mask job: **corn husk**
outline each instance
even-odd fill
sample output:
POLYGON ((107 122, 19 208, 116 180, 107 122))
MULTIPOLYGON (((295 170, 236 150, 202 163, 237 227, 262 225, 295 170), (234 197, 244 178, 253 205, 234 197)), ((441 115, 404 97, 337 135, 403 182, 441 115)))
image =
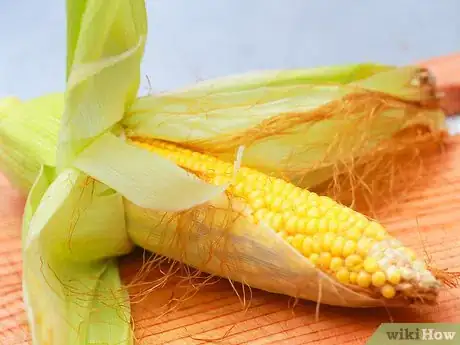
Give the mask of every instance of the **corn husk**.
POLYGON ((445 131, 445 119, 437 101, 433 81, 427 77, 427 71, 416 67, 398 67, 373 64, 359 64, 354 65, 286 71, 270 71, 230 77, 204 82, 180 91, 140 98, 133 104, 123 122, 128 137, 152 138, 171 141, 200 152, 206 152, 226 161, 233 161, 237 148, 244 145, 245 151, 242 164, 274 176, 281 177, 306 188, 317 185, 331 177, 333 173, 345 170, 359 158, 386 148, 401 133, 415 127, 424 128, 427 135, 445 131))
MULTIPOLYGON (((133 340, 130 322, 130 307, 126 292, 122 287, 115 257, 130 252, 132 245, 125 228, 123 197, 107 186, 95 182, 73 167, 73 159, 85 145, 90 144, 102 131, 109 131, 123 115, 125 108, 134 98, 138 85, 140 63, 146 31, 145 6, 143 1, 69 1, 67 2, 68 28, 68 76, 62 116, 59 125, 57 144, 48 146, 55 154, 54 158, 55 167, 44 164, 29 194, 24 220, 23 241, 24 274, 23 283, 27 314, 34 344, 131 344, 133 340)), ((37 152, 38 161, 42 158, 37 152)))
MULTIPOLYGON (((28 117, 54 113, 59 125, 58 134, 40 149, 17 143, 4 149, 6 153, 16 149, 31 164, 30 173, 10 169, 24 189, 28 188, 32 174, 36 174, 26 205, 23 231, 24 293, 34 344, 73 344, 106 343, 130 344, 132 340, 128 299, 121 284, 115 257, 129 253, 134 244, 205 271, 270 291, 330 304, 351 307, 382 306, 381 300, 339 284, 320 271, 262 224, 256 226, 246 217, 233 217, 245 213, 245 206, 231 201, 236 208, 229 207, 225 191, 229 185, 211 185, 162 157, 131 144, 128 138, 147 137, 176 142, 235 163, 235 173, 242 164, 296 181, 299 185, 312 186, 331 177, 332 166, 369 152, 401 131, 415 125, 422 125, 434 132, 443 130, 443 114, 438 110, 432 83, 423 83, 425 72, 413 67, 401 68, 373 65, 360 65, 240 76, 201 84, 171 94, 135 99, 139 83, 139 72, 146 36, 145 3, 140 0, 102 2, 94 0, 83 2, 68 0, 68 22, 67 87, 61 113, 48 111, 48 107, 39 105, 32 112, 22 111, 28 117), (298 153, 292 166, 283 163, 293 152, 298 153), (347 139, 331 146, 338 131, 347 139), (362 95, 371 97, 376 103, 359 103, 362 95), (265 131, 266 122, 278 125, 274 131, 265 131), (367 140, 351 135, 358 127, 367 140), (248 141, 242 134, 251 134, 248 141)), ((18 162, 5 162, 7 169, 18 162)), ((27 142, 23 134, 16 136, 27 142)))
POLYGON ((30 190, 42 165, 55 166, 56 159, 57 137, 63 105, 64 104, 62 94, 55 93, 22 102, 17 99, 10 99, 10 105, 0 110, 0 169, 15 187, 26 193, 30 190))

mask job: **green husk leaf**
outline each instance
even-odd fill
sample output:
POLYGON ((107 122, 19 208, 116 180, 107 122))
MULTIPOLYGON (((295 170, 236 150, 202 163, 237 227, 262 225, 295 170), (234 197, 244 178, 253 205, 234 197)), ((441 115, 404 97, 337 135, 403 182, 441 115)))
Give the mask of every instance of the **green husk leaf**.
POLYGON ((125 223, 118 218, 124 216, 122 198, 114 194, 107 196, 101 196, 83 183, 86 178, 76 170, 65 170, 52 182, 55 172, 54 168, 43 167, 29 195, 26 206, 23 225, 23 256, 24 262, 23 285, 27 311, 34 344, 132 344, 132 337, 130 323, 130 307, 127 293, 122 287, 118 272, 117 262, 111 256, 124 254, 131 249, 131 242, 126 238, 125 223), (96 245, 90 242, 97 241, 96 245))
POLYGON ((10 96, 6 97, 0 98, 0 120, 7 115, 7 111, 11 109, 15 106, 20 104, 21 102, 22 101, 18 98, 14 96, 10 96))
POLYGON ((256 71, 238 75, 234 75, 202 81, 178 90, 171 94, 182 93, 186 96, 194 98, 213 93, 243 91, 252 89, 302 85, 341 84, 346 84, 363 79, 365 79, 377 73, 392 69, 390 65, 386 65, 371 63, 354 64, 327 66, 304 69, 278 70, 256 71))
POLYGON ((65 109, 59 135, 58 162, 59 170, 68 167, 76 156, 99 135, 108 130, 121 120, 127 106, 132 103, 137 94, 140 76, 140 64, 143 54, 147 30, 147 25, 144 0, 122 0, 106 1, 88 0, 82 4, 68 0, 68 34, 70 38, 68 45, 68 76, 65 100, 65 109))
POLYGON ((63 95, 58 93, 53 93, 20 103, 14 101, 14 105, 3 108, 0 113, 4 114, 0 118, 0 169, 7 177, 13 185, 25 193, 29 191, 42 165, 55 166, 56 158, 57 138, 60 120, 63 108, 63 95))
POLYGON ((75 161, 75 166, 90 176, 106 184, 137 205, 148 208, 175 211, 183 210, 208 201, 225 190, 229 185, 216 186, 206 183, 176 165, 172 162, 160 156, 129 144, 111 134, 105 134, 85 150, 75 161))

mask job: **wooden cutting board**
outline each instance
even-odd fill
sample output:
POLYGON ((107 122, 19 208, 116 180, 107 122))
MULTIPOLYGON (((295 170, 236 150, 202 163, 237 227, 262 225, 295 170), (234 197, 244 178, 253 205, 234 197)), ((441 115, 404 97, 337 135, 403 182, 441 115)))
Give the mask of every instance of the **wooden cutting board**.
MULTIPOLYGON (((178 306, 173 300, 184 293, 184 288, 175 287, 178 277, 150 294, 138 295, 153 285, 149 282, 162 276, 158 270, 154 270, 147 276, 143 276, 144 285, 133 286, 130 290, 134 296, 133 311, 137 334, 141 344, 205 344, 210 342, 218 344, 248 344, 252 345, 273 344, 363 344, 381 322, 460 322, 460 288, 446 289, 441 293, 439 306, 420 309, 370 309, 358 310, 321 305, 317 321, 315 317, 316 303, 301 300, 293 309, 291 299, 257 290, 243 290, 238 284, 234 287, 239 293, 240 299, 229 282, 213 280, 211 284, 200 290, 178 306), (164 315, 165 311, 175 309, 164 315)), ((398 209, 382 220, 391 232, 422 255, 428 254, 432 263, 441 268, 460 271, 460 136, 449 139, 444 153, 435 155, 426 160, 424 182, 400 198, 398 209)), ((23 199, 8 185, 7 180, 0 178, 0 345, 31 344, 21 297, 21 279, 20 228, 23 199)), ((125 282, 132 282, 143 262, 143 254, 135 253, 121 260, 122 272, 125 282)))

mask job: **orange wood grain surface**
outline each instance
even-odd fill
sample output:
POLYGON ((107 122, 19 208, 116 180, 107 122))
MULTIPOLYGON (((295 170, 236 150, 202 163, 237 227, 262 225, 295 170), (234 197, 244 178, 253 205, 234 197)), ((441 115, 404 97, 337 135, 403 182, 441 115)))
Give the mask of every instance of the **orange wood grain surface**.
MULTIPOLYGON (((369 309, 361 310, 321 306, 318 320, 314 319, 316 303, 301 301, 294 309, 289 306, 290 298, 256 290, 252 291, 251 303, 244 308, 228 281, 220 280, 214 284, 203 288, 172 313, 160 317, 164 304, 174 295, 179 293, 172 282, 148 295, 141 301, 137 301, 132 305, 137 335, 141 344, 206 344, 213 340, 217 344, 248 344, 252 345, 273 344, 364 344, 366 340, 380 324, 391 320, 403 322, 460 322, 460 289, 445 289, 440 296, 439 305, 432 307, 401 309, 369 309)), ((424 251, 429 254, 433 264, 440 268, 460 271, 460 136, 449 139, 444 153, 431 156, 426 162, 425 178, 422 183, 401 198, 397 209, 381 221, 388 226, 389 231, 423 256, 424 251)), ((23 198, 11 188, 6 180, 0 176, 0 345, 31 344, 22 301, 21 273, 20 229, 23 198)), ((121 260, 123 278, 128 282, 142 264, 142 257, 136 253, 121 260)), ((157 272, 152 272, 153 276, 158 276, 157 272)), ((136 293, 134 287, 131 292, 136 293)))

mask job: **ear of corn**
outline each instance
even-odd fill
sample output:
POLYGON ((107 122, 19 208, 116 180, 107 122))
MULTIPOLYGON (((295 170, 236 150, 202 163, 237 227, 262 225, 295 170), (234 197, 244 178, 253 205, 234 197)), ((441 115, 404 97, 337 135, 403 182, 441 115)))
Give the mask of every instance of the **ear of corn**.
POLYGON ((54 166, 56 153, 58 128, 63 104, 62 94, 50 94, 27 101, 22 102, 14 98, 7 98, 9 105, 0 109, 0 169, 15 186, 25 193, 29 191, 35 179, 42 164, 54 166))
POLYGON ((329 178, 338 164, 349 165, 357 159, 377 150, 379 146, 412 127, 424 127, 428 133, 439 133, 445 130, 445 116, 439 109, 434 86, 426 71, 415 67, 398 67, 365 64, 345 66, 280 72, 263 72, 207 82, 203 85, 176 92, 139 98, 132 106, 123 122, 127 135, 134 138, 151 138, 174 142, 200 152, 208 152, 225 161, 231 162, 238 146, 246 146, 242 164, 271 175, 284 178, 304 187, 312 187, 329 178))
POLYGON ((243 167, 232 178, 232 165, 214 158, 159 141, 146 140, 133 143, 138 146, 167 158, 211 183, 218 185, 232 181, 226 193, 186 212, 176 213, 140 208, 133 203, 128 203, 127 210, 128 230, 132 239, 140 246, 191 265, 207 272, 231 278, 257 288, 316 301, 321 294, 321 303, 354 307, 410 304, 422 299, 427 303, 435 301, 439 290, 439 283, 414 254, 399 241, 390 236, 380 224, 327 198, 297 187, 280 179, 274 178, 252 169, 243 167))

